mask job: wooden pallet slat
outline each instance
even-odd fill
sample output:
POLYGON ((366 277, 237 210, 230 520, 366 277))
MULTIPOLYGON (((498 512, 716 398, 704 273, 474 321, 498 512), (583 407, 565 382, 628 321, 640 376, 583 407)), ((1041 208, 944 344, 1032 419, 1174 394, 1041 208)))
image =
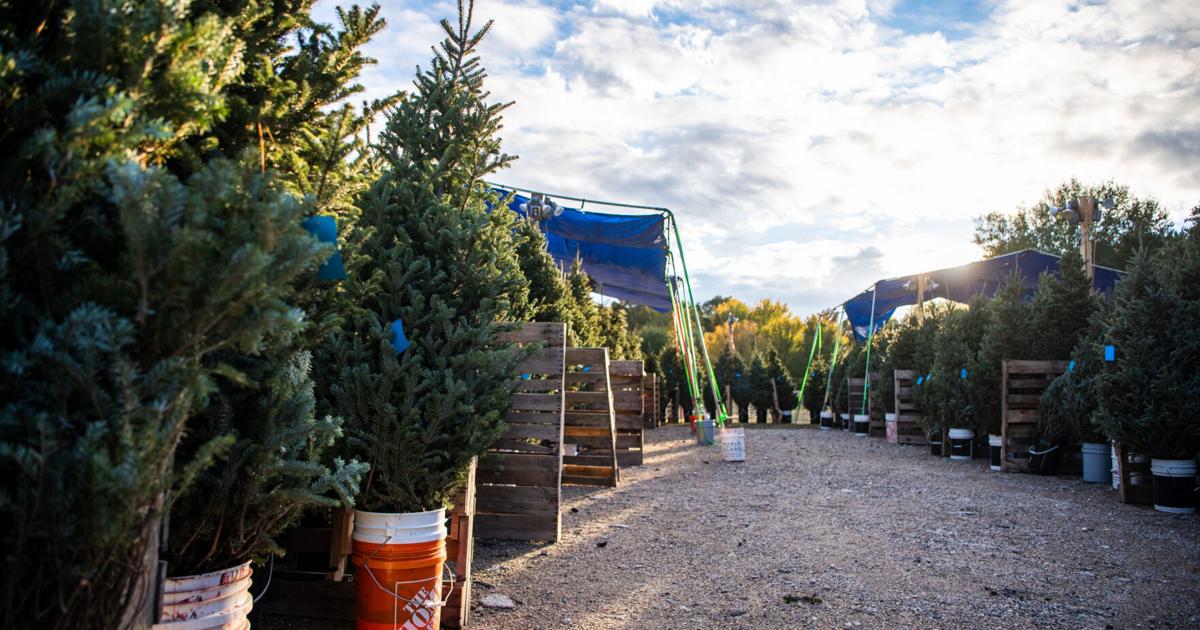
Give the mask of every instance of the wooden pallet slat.
POLYGON ((615 487, 620 479, 616 450, 616 424, 610 363, 607 348, 567 348, 565 353, 564 436, 564 441, 577 449, 578 455, 563 457, 563 483, 615 487))
POLYGON ((1023 472, 1029 469, 1029 448, 1036 438, 1036 428, 1041 394, 1050 383, 1067 369, 1067 361, 1058 361, 1003 360, 1001 366, 1001 469, 1005 472, 1023 472))
POLYGON ((644 397, 643 393, 644 377, 643 360, 618 360, 610 362, 610 377, 613 390, 613 400, 615 419, 615 436, 618 464, 622 466, 636 466, 644 464, 644 408, 644 397))
POLYGON ((897 415, 896 423, 897 427, 896 440, 897 444, 922 445, 928 444, 928 439, 924 432, 919 425, 921 418, 920 414, 915 413, 916 405, 912 397, 913 393, 915 376, 913 370, 906 370, 896 369, 893 376, 895 385, 894 390, 894 403, 897 415))
POLYGON ((566 325, 561 323, 527 323, 504 335, 507 342, 519 344, 538 344, 542 346, 515 369, 511 382, 515 391, 510 398, 510 410, 505 414, 506 430, 481 458, 477 472, 476 507, 474 518, 474 537, 490 539, 557 542, 561 534, 561 501, 563 418, 565 407, 565 380, 566 325))

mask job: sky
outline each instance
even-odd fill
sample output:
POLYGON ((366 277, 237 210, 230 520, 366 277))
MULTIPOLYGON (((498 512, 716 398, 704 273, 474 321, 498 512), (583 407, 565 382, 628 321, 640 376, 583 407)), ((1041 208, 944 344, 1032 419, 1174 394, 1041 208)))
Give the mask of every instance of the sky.
MULTIPOLYGON (((1009 211, 1036 203, 1043 191, 1073 176, 1087 183, 1112 179, 1131 186, 1135 195, 1156 197, 1178 222, 1200 201, 1200 3, 1195 0, 1026 1, 832 0, 821 2, 754 0, 477 0, 475 22, 496 21, 481 50, 493 101, 514 102, 504 115, 503 150, 520 158, 493 181, 550 193, 671 208, 679 223, 696 296, 731 295, 751 304, 763 297, 782 301, 800 316, 839 304, 881 278, 969 262, 982 254, 971 241, 975 218, 991 210, 1009 211)), ((428 67, 431 46, 442 38, 438 20, 457 15, 454 1, 382 0, 382 14, 390 24, 365 50, 379 61, 361 77, 369 99, 410 87, 417 66, 428 67)), ((316 15, 332 22, 334 2, 322 0, 316 15)))

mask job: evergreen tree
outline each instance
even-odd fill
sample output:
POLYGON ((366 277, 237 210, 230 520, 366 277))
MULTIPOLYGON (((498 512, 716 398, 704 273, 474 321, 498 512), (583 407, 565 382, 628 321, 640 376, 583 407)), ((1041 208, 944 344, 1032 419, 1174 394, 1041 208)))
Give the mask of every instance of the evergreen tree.
POLYGON ((819 354, 813 357, 812 366, 809 373, 809 378, 803 392, 802 406, 809 412, 810 423, 819 423, 820 414, 825 404, 825 390, 828 377, 828 363, 825 355, 819 354))
MULTIPOLYGON (((234 383, 247 386, 254 377, 238 367, 243 358, 268 356, 303 328, 293 286, 330 253, 303 230, 300 221, 312 212, 234 143, 222 143, 220 129, 242 113, 236 95, 249 73, 245 24, 205 3, 79 1, 33 9, 11 3, 0 5, 0 49, 6 60, 0 102, 5 131, 0 208, 0 310, 5 377, 0 382, 0 471, 4 472, 0 525, 8 555, 1 594, 4 627, 113 628, 145 621, 132 616, 147 603, 162 514, 218 454, 235 451, 236 436, 223 432, 178 448, 198 415, 234 383)), ((265 23, 277 16, 258 11, 265 23)))
POLYGON ((977 345, 978 351, 969 367, 970 373, 971 405, 980 431, 998 435, 1001 429, 1001 373, 1003 360, 1032 359, 1031 337, 1032 333, 1030 305, 1023 300, 1021 279, 1014 275, 1000 287, 994 297, 983 306, 972 305, 971 312, 984 315, 976 328, 967 327, 968 335, 982 329, 982 338, 977 345))
POLYGON ((601 322, 600 306, 592 299, 593 281, 583 270, 581 261, 577 258, 573 263, 567 277, 568 289, 568 307, 565 314, 569 328, 568 347, 602 347, 601 322))
POLYGON ((1044 274, 1039 280, 1039 285, 1031 303, 1029 327, 1031 354, 1042 360, 1066 360, 1088 328, 1090 318, 1099 301, 1091 295, 1090 283, 1082 267, 1082 257, 1074 250, 1070 250, 1061 258, 1058 275, 1044 274))
POLYGON ((759 423, 766 423, 768 419, 768 412, 773 406, 773 393, 766 363, 760 355, 756 355, 750 365, 748 377, 749 385, 749 401, 755 408, 755 420, 759 423))
POLYGON ((1135 452, 1162 459, 1186 459, 1194 457, 1200 448, 1200 398, 1196 394, 1200 387, 1200 299, 1200 229, 1194 212, 1191 227, 1182 238, 1152 256, 1144 250, 1136 257, 1127 274, 1114 290, 1111 309, 1100 345, 1114 345, 1115 361, 1105 363, 1095 381, 1098 404, 1096 422, 1108 436, 1135 452))
POLYGON ((545 237, 534 220, 518 219, 514 234, 517 255, 522 273, 529 283, 528 312, 517 316, 519 320, 542 322, 568 322, 567 312, 571 307, 569 288, 562 272, 548 252, 545 237))
POLYGON ((768 351, 766 364, 767 376, 774 385, 775 389, 774 393, 778 400, 779 410, 793 410, 796 406, 796 392, 792 384, 792 378, 777 352, 772 349, 768 351))
POLYGON ((937 416, 951 427, 972 428, 973 408, 969 394, 969 385, 976 376, 970 369, 975 356, 972 346, 972 336, 977 334, 974 329, 977 325, 970 309, 954 309, 940 319, 935 340, 934 360, 926 386, 929 390, 929 396, 937 416))
POLYGON ((725 401, 728 412, 732 415, 736 404, 732 392, 738 376, 746 369, 739 356, 735 353, 731 353, 727 345, 718 357, 714 370, 720 390, 723 396, 729 395, 730 399, 725 401))
POLYGON ((460 484, 469 462, 499 436, 509 396, 508 378, 525 353, 495 341, 517 305, 525 303, 529 291, 515 252, 512 213, 487 210, 498 201, 483 179, 514 159, 502 152, 497 134, 506 105, 485 103, 484 72, 475 52, 492 23, 472 33, 472 4, 461 5, 457 25, 442 21, 446 37, 428 69, 419 71, 412 94, 391 110, 377 147, 387 167, 361 200, 362 213, 349 240, 356 244, 350 255, 351 278, 345 322, 322 349, 319 389, 333 411, 345 418, 348 432, 358 452, 371 466, 360 501, 365 509, 392 512, 418 512, 443 507, 460 484))

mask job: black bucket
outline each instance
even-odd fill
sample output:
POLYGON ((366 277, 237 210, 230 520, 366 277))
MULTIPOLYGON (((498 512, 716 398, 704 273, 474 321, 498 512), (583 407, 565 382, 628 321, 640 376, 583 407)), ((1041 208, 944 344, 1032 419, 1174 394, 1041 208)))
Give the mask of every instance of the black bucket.
POLYGON ((832 430, 834 423, 834 418, 832 412, 820 412, 819 417, 820 428, 824 430, 832 430))
POLYGON ((1029 472, 1046 475, 1052 475, 1057 473, 1061 459, 1062 451, 1060 447, 1049 443, 1040 438, 1029 448, 1029 472))
POLYGON ((1196 482, 1197 478, 1196 473, 1197 468, 1195 460, 1168 460, 1152 459, 1152 466, 1154 506, 1156 510, 1169 513, 1190 514, 1196 511, 1197 503, 1196 482))
POLYGON ((931 437, 927 436, 929 441, 930 452, 932 456, 942 457, 942 452, 943 444, 940 437, 936 440, 931 437))
POLYGON ((973 446, 974 432, 969 429, 953 428, 949 430, 950 456, 951 460, 970 460, 973 455, 973 446))
POLYGON ((852 415, 852 420, 855 436, 869 436, 870 420, 869 415, 858 414, 852 415))
POLYGON ((1001 470, 1002 466, 1002 448, 998 445, 989 445, 990 465, 991 469, 997 471, 1001 470))

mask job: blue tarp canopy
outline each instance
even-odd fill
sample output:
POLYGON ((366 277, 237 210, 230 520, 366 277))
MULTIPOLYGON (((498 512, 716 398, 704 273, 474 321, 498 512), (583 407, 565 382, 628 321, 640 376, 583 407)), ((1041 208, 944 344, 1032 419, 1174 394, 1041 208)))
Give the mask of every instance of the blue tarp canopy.
MULTIPOLYGON (((623 215, 589 212, 565 207, 560 215, 537 222, 546 237, 549 252, 562 269, 568 269, 576 258, 580 259, 583 269, 597 284, 597 290, 604 295, 631 303, 645 305, 663 313, 671 311, 671 301, 665 274, 667 246, 664 230, 665 217, 661 214, 639 215, 623 215)), ((529 197, 501 189, 496 189, 509 208, 521 216, 526 216, 522 205, 530 201, 529 197)))
MULTIPOLYGON (((924 299, 943 298, 966 304, 976 295, 992 298, 1000 287, 1014 272, 1020 276, 1026 298, 1032 296, 1042 273, 1057 274, 1060 257, 1036 250, 1024 250, 960 266, 878 281, 873 288, 879 295, 872 296, 872 289, 868 289, 842 304, 857 340, 866 341, 872 314, 872 302, 874 297, 874 326, 876 331, 892 316, 898 307, 917 303, 917 278, 925 275, 928 279, 924 299)), ((1094 284, 1097 291, 1108 294, 1124 272, 1095 265, 1094 284)))

